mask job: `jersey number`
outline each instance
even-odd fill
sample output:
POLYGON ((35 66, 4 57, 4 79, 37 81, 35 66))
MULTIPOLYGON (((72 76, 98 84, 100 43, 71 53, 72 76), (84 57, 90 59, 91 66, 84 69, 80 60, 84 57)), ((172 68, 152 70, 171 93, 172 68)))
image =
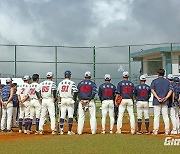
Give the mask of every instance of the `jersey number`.
POLYGON ((61 91, 62 92, 68 92, 68 90, 69 86, 63 85, 61 91))
POLYGON ((21 94, 23 94, 25 90, 25 88, 22 88, 21 90, 21 94))
POLYGON ((132 93, 132 86, 123 86, 123 92, 124 94, 128 94, 132 93))
POLYGON ((35 88, 30 88, 30 95, 35 95, 35 88))
POLYGON ((82 86, 80 89, 80 91, 86 93, 90 92, 91 88, 92 87, 88 85, 86 86, 82 86))
POLYGON ((42 92, 48 92, 49 90, 49 86, 43 86, 42 88, 42 92))
POLYGON ((107 87, 104 91, 104 96, 109 97, 113 95, 113 90, 108 88, 107 87))
POLYGON ((142 90, 140 93, 141 98, 142 97, 145 97, 147 94, 146 90, 142 90))

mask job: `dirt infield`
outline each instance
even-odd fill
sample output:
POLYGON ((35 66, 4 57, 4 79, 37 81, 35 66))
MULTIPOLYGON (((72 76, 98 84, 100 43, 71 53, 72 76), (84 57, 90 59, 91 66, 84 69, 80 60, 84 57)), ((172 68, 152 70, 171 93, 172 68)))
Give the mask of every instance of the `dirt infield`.
MULTIPOLYGON (((46 124, 44 127, 44 135, 39 135, 31 134, 29 135, 21 133, 18 132, 18 128, 13 128, 13 132, 11 133, 0 133, 0 142, 6 142, 20 140, 24 140, 32 138, 44 138, 50 135, 51 135, 51 133, 50 124, 46 124)), ((128 123, 124 123, 123 126, 122 130, 122 134, 129 134, 130 132, 130 124, 128 123)), ((160 125, 159 135, 155 136, 151 135, 148 136, 155 137, 163 137, 165 136, 161 134, 164 134, 164 125, 162 122, 160 125)), ((83 134, 91 134, 90 125, 86 123, 84 127, 83 134)), ((101 124, 98 124, 97 130, 97 134, 100 134, 101 132, 101 124)), ((77 123, 74 123, 73 128, 73 130, 76 134, 77 132, 77 123)), ((65 134, 67 133, 68 129, 67 124, 65 124, 65 126, 64 130, 65 134)), ((109 133, 109 124, 107 124, 106 127, 106 132, 109 133)), ((145 132, 145 126, 144 123, 142 127, 143 129, 141 130, 145 132)), ((114 125, 114 134, 116 131, 116 125, 114 125)), ((32 128, 33 132, 35 130, 35 126, 33 126, 32 128)), ((152 123, 150 126, 150 130, 152 130, 152 123)))

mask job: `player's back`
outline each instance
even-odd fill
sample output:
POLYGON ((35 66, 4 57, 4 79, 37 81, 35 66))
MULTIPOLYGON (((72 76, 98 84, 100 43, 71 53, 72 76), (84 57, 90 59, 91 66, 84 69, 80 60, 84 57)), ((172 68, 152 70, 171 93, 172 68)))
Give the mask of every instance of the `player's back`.
POLYGON ((151 91, 149 86, 146 84, 140 84, 136 86, 135 89, 135 93, 134 91, 136 98, 136 100, 139 101, 148 101, 151 95, 151 91))
POLYGON ((40 85, 38 83, 34 82, 30 84, 30 86, 28 94, 31 100, 32 99, 38 99, 35 92, 36 88, 40 85))
POLYGON ((56 90, 56 86, 55 82, 54 82, 50 80, 46 80, 42 82, 41 82, 39 87, 41 88, 37 88, 36 92, 37 90, 38 92, 41 91, 41 94, 42 98, 52 98, 53 96, 53 92, 51 91, 56 90))
POLYGON ((22 99, 27 96, 29 91, 30 85, 27 83, 23 83, 23 84, 18 86, 17 91, 17 96, 18 94, 21 98, 22 99))
POLYGON ((66 79, 65 79, 59 83, 58 88, 58 92, 60 97, 63 98, 73 98, 73 96, 74 92, 78 92, 77 88, 74 82, 70 80, 66 79))

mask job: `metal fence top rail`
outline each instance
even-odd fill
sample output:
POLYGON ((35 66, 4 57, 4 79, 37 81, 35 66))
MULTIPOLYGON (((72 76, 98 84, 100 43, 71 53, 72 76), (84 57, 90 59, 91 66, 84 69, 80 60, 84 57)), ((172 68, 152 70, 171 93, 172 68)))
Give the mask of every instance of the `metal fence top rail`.
POLYGON ((27 45, 23 44, 0 44, 0 46, 15 46, 19 47, 17 46, 22 47, 52 47, 67 48, 92 48, 96 49, 103 48, 115 48, 122 47, 137 46, 142 46, 155 45, 159 45, 174 44, 180 44, 180 42, 176 42, 172 43, 157 43, 141 44, 136 44, 122 45, 106 46, 74 46, 58 45, 32 45, 28 44, 30 45, 25 44, 27 45))

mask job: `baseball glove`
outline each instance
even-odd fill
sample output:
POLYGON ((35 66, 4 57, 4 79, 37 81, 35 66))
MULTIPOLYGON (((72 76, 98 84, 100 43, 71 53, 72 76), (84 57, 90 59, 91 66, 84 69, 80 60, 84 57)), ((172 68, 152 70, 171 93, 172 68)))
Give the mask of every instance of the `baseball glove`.
POLYGON ((122 96, 119 95, 116 100, 116 105, 120 106, 118 105, 120 105, 122 100, 122 96))

